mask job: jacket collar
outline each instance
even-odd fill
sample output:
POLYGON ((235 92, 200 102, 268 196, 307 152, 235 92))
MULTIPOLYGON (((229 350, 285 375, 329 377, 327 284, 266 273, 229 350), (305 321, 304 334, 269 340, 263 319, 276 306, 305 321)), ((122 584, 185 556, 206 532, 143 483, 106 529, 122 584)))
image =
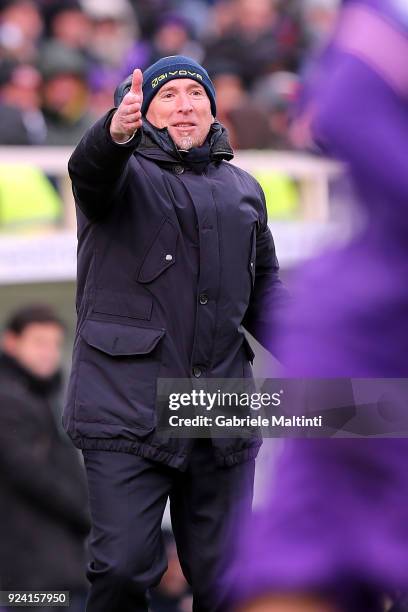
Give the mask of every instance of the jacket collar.
POLYGON ((60 391, 62 387, 62 371, 58 371, 50 377, 42 378, 35 375, 28 370, 19 363, 11 356, 4 352, 0 353, 0 370, 3 376, 14 380, 17 379, 27 388, 32 392, 38 395, 47 396, 54 394, 60 391))
MULTIPOLYGON (((188 164, 188 153, 187 155, 178 149, 169 134, 167 128, 157 128, 144 117, 140 144, 137 148, 137 153, 154 160, 168 163, 169 164, 188 164)), ((209 147, 209 155, 208 162, 218 162, 222 160, 231 160, 234 156, 233 151, 229 143, 227 131, 217 120, 211 126, 207 139, 209 147)), ((196 148, 197 151, 201 148, 196 148)))

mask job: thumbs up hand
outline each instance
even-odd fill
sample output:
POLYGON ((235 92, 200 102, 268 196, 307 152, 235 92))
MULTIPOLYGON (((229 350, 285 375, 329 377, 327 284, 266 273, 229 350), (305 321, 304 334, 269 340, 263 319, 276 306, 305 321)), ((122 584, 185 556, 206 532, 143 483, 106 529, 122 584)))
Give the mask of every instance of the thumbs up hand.
POLYGON ((137 129, 142 126, 142 121, 141 108, 143 100, 142 86, 143 82, 143 76, 140 69, 135 69, 133 73, 131 87, 129 91, 124 97, 112 118, 110 126, 110 133, 113 140, 118 143, 122 143, 130 139, 137 129))

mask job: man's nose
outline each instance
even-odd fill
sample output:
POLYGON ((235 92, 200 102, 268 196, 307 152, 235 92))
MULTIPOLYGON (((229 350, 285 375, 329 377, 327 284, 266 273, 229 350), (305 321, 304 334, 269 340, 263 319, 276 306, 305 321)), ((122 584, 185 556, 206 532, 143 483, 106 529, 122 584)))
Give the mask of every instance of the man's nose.
POLYGON ((193 111, 193 106, 189 95, 187 94, 181 94, 178 101, 179 102, 177 111, 181 112, 186 113, 193 111))

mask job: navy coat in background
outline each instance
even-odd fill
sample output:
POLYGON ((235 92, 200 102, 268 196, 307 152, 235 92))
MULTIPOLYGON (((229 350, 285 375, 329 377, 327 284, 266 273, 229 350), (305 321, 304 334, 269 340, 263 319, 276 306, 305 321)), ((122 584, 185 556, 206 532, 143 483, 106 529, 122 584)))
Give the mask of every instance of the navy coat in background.
MULTIPOLYGON (((272 315, 285 299, 286 293, 278 277, 278 265, 272 236, 268 227, 264 195, 258 183, 251 175, 226 161, 233 157, 224 128, 217 121, 212 125, 209 136, 210 158, 202 164, 191 164, 175 147, 165 128, 157 129, 145 119, 143 127, 127 145, 113 143, 109 131, 114 108, 89 129, 71 156, 69 170, 76 202, 78 227, 78 279, 76 304, 78 318, 71 375, 62 423, 77 448, 133 452, 180 469, 185 468, 193 441, 177 439, 163 442, 155 432, 156 378, 251 378, 253 353, 244 335, 242 325, 265 345, 272 315)), ((259 437, 212 440, 219 465, 231 465, 256 457, 260 444, 259 437)))
MULTIPOLYGON (((62 379, 59 373, 46 379, 37 377, 6 353, 0 353, 0 499, 0 589, 5 590, 70 590, 72 598, 75 592, 86 592, 87 585, 84 574, 86 560, 85 549, 85 540, 90 528, 90 518, 87 508, 88 497, 85 477, 79 454, 66 437, 59 432, 55 418, 59 412, 57 399, 62 385, 62 379)), ((30 611, 40 609, 30 606, 30 611)))

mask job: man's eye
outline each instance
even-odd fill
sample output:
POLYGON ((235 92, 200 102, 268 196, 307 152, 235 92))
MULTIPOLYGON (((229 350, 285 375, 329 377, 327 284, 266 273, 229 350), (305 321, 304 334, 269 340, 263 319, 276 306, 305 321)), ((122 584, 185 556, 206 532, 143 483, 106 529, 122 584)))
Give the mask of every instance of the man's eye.
POLYGON ((196 95, 201 96, 202 94, 203 93, 199 90, 195 90, 191 93, 196 96, 196 95))
POLYGON ((172 97, 173 94, 169 92, 170 93, 166 93, 162 96, 165 98, 169 98, 172 97))

